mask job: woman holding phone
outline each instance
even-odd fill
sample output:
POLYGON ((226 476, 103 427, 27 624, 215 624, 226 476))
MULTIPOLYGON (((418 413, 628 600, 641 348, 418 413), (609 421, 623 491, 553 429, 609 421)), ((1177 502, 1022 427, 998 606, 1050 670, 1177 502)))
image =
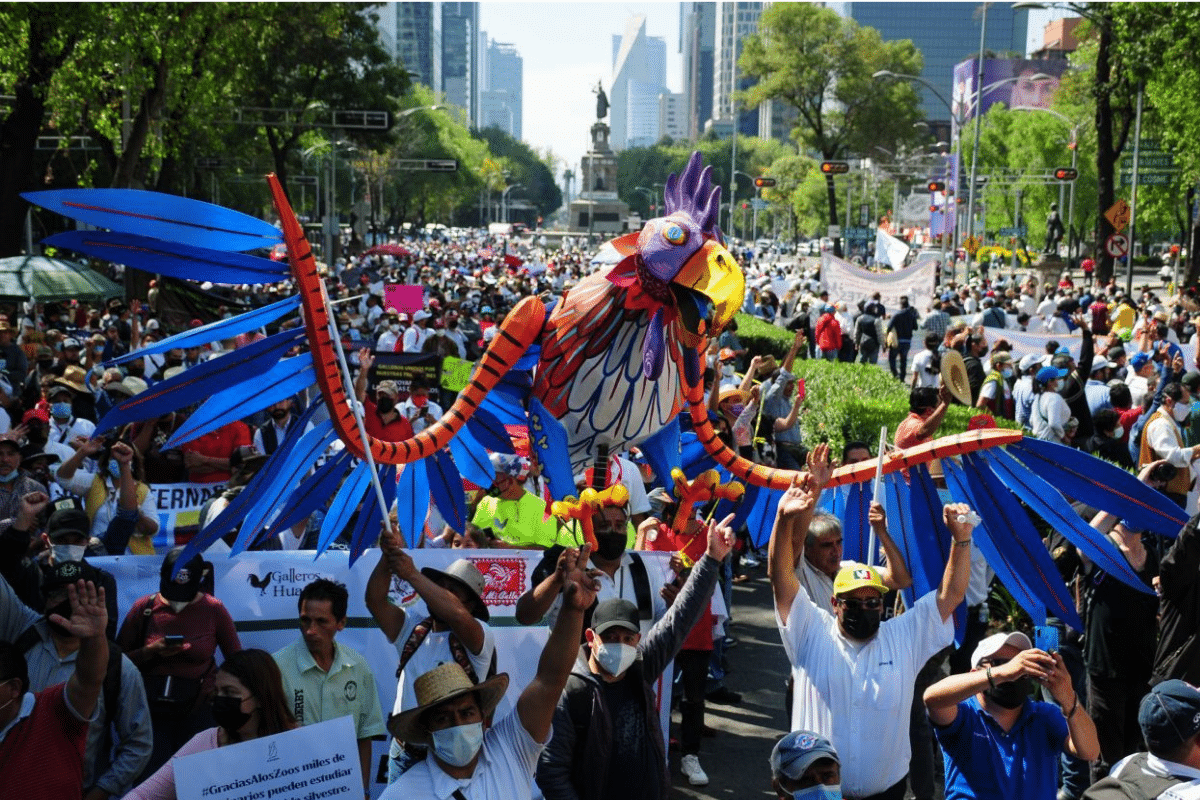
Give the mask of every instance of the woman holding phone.
POLYGON ((118 643, 142 673, 154 728, 154 749, 143 776, 151 774, 196 733, 212 725, 212 717, 204 700, 211 692, 216 666, 215 654, 218 646, 225 660, 242 649, 232 618, 221 601, 201 589, 206 565, 198 554, 175 573, 175 567, 183 548, 178 546, 167 554, 161 566, 159 592, 135 600, 118 633, 118 643))
POLYGON ((158 770, 126 796, 125 800, 172 800, 176 797, 174 764, 176 758, 290 730, 299 727, 288 706, 279 669, 273 658, 263 650, 249 649, 230 654, 215 674, 213 692, 207 703, 216 726, 201 731, 192 737, 158 770))

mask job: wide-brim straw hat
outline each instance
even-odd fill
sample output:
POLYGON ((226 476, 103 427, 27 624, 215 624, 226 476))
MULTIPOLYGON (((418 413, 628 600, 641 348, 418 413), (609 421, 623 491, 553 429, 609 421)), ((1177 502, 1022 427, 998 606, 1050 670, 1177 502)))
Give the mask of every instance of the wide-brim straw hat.
POLYGON ((417 706, 390 717, 387 726, 389 732, 399 741, 410 744, 432 744, 431 734, 421 721, 422 714, 436 706, 474 692, 478 693, 481 713, 484 718, 490 717, 508 689, 509 677, 504 672, 478 684, 473 683, 459 664, 451 661, 442 664, 416 678, 413 685, 417 706))

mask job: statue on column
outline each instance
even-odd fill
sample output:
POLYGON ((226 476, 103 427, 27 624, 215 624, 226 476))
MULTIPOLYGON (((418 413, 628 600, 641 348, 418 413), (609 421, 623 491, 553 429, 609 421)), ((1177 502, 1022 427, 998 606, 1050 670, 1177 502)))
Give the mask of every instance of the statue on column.
POLYGON ((609 102, 605 93, 602 87, 602 84, 599 80, 594 92, 597 96, 597 102, 596 111, 598 120, 602 120, 607 115, 609 106, 609 102))
POLYGON ((1059 215, 1057 203, 1052 203, 1050 207, 1050 212, 1047 218, 1045 239, 1043 253, 1057 253, 1058 246, 1062 239, 1065 232, 1065 229, 1059 215))

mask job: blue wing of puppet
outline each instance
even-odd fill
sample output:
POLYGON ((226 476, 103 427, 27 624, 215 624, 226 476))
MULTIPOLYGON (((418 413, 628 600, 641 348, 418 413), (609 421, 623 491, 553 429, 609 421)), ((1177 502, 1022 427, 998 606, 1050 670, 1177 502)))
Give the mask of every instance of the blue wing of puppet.
POLYGON ((553 415, 548 412, 537 398, 531 398, 528 418, 530 447, 537 455, 539 463, 547 480, 552 498, 556 500, 562 500, 576 493, 574 478, 569 461, 566 455, 569 451, 567 435, 564 427, 553 415))
POLYGON ((95 433, 100 434, 128 423, 154 418, 211 397, 228 388, 254 379, 270 371, 287 351, 303 338, 303 328, 279 333, 224 355, 196 365, 171 378, 157 383, 147 390, 127 399, 111 409, 98 423, 95 433))
POLYGON ((490 412, 481 407, 476 409, 466 424, 477 441, 489 450, 495 452, 511 454, 516 453, 510 436, 502 423, 490 412))
POLYGON ((1170 502, 1163 502, 1162 494, 1141 482, 1132 474, 1103 460, 1060 444, 1027 437, 1009 446, 1009 452, 1027 467, 1059 490, 1065 496, 1086 502, 1090 506, 1106 511, 1122 519, 1129 519, 1137 528, 1174 538, 1188 519, 1182 509, 1170 502))
POLYGON ((279 401, 289 398, 315 383, 315 374, 311 357, 304 355, 281 360, 269 371, 251 383, 228 388, 208 398, 173 434, 169 441, 163 445, 164 449, 176 447, 279 401))
MULTIPOLYGON (((753 499, 753 504, 746 513, 746 524, 752 541, 756 547, 761 547, 767 544, 773 527, 779 503, 785 492, 778 490, 773 490, 762 487, 753 487, 758 488, 753 499)), ((750 497, 744 497, 741 505, 745 506, 750 501, 750 497)))
POLYGON ((369 502, 370 482, 370 465, 365 461, 359 461, 349 474, 334 497, 327 512, 318 535, 317 554, 324 552, 348 525, 360 503, 369 502))
POLYGON ((641 443, 638 447, 653 471, 655 484, 664 488, 670 493, 674 491, 674 481, 670 474, 672 468, 679 467, 682 462, 680 419, 677 415, 667 424, 641 443))
POLYGON ((150 272, 181 279, 231 285, 272 283, 284 280, 289 274, 289 264, 255 256, 194 246, 131 234, 106 231, 77 231, 56 234, 43 240, 43 244, 67 249, 90 256, 150 272))
MULTIPOLYGON (((352 566, 368 547, 378 539, 383 521, 383 513, 377 500, 372 492, 369 498, 365 498, 351 538, 349 564, 352 566)), ((396 467, 391 465, 379 465, 378 470, 384 497, 384 505, 390 508, 396 497, 396 467)))
POLYGON ((465 426, 450 441, 449 446, 456 466, 464 478, 479 487, 485 489, 491 486, 495 479, 495 472, 486 450, 472 435, 465 426))
POLYGON ((888 532, 900 552, 905 564, 913 578, 912 585, 902 591, 906 606, 911 609, 917 598, 924 595, 928 589, 923 590, 925 576, 920 564, 920 556, 917 543, 920 534, 917 529, 912 511, 909 486, 898 473, 892 473, 884 476, 883 481, 884 494, 882 500, 885 509, 888 532), (921 572, 921 581, 916 575, 921 572))
POLYGON ((128 189, 66 189, 22 193, 22 197, 31 203, 96 227, 185 243, 217 250, 242 251, 273 247, 283 241, 282 232, 269 223, 236 211, 205 202, 163 193, 128 189))
POLYGON ((857 482, 850 484, 842 519, 843 527, 843 559, 863 563, 867 562, 870 528, 868 520, 869 506, 871 500, 868 482, 857 482))
POLYGON ((1021 560, 1016 554, 1010 553, 1011 547, 999 544, 1011 538, 1004 528, 1002 520, 984 513, 986 490, 979 491, 981 497, 977 497, 964 472, 952 459, 943 459, 942 463, 947 485, 955 501, 969 504, 983 520, 973 531, 974 544, 982 553, 1000 581, 1009 591, 1020 606, 1028 613, 1035 625, 1045 624, 1046 607, 1038 592, 1028 584, 1023 575, 1021 560))
POLYGON ((284 500, 301 481, 304 475, 337 437, 330 420, 324 420, 302 436, 300 440, 283 461, 269 484, 264 485, 261 492, 243 520, 236 540, 231 549, 231 555, 237 555, 255 541, 261 529, 274 510, 282 505, 284 500))
POLYGON ((146 355, 164 353, 172 349, 183 349, 201 346, 217 340, 229 338, 258 329, 300 307, 300 296, 294 296, 239 315, 226 320, 219 320, 197 328, 188 330, 167 338, 149 346, 131 352, 105 363, 105 366, 119 365, 146 355))
POLYGON ((305 478, 286 500, 286 505, 276 518, 255 540, 253 544, 258 545, 308 517, 314 511, 325 504, 337 490, 345 475, 348 467, 352 462, 352 455, 344 450, 329 459, 305 478))
MULTIPOLYGON (((950 532, 942 516, 942 497, 929 474, 929 464, 919 464, 907 470, 913 485, 908 495, 912 512, 912 526, 914 530, 929 532, 917 539, 925 574, 925 584, 935 591, 942 582, 942 575, 950 558, 950 532)), ((961 645, 967 630, 967 605, 965 600, 954 609, 954 643, 961 645)))
POLYGON ((1153 594, 1153 589, 1142 581, 1110 539, 1082 520, 1069 503, 1052 485, 1035 474, 1001 448, 996 448, 979 452, 994 473, 1001 478, 1006 486, 1053 528, 1073 543, 1102 570, 1114 578, 1143 593, 1153 594))
POLYGON ((187 558, 176 563, 185 564, 194 555, 201 553, 219 538, 238 526, 246 513, 257 501, 264 486, 270 485, 281 466, 301 439, 304 431, 319 405, 314 403, 300 415, 297 422, 272 455, 255 474, 243 490, 231 501, 227 507, 191 539, 184 550, 187 558))
POLYGON ((537 344, 531 344, 526 351, 515 363, 511 369, 521 371, 528 371, 536 367, 540 358, 541 346, 537 344))
POLYGON ((520 402, 516 402, 512 396, 493 391, 486 394, 478 409, 488 412, 503 425, 527 425, 527 420, 523 406, 520 402))
POLYGON ((398 522, 407 544, 411 549, 420 546, 430 502, 430 487, 423 458, 405 465, 400 475, 397 488, 397 508, 398 522))
POLYGON ((433 500, 446 522, 452 529, 461 534, 465 533, 467 519, 466 514, 465 495, 462 485, 462 478, 449 453, 440 449, 425 459, 430 490, 433 500))

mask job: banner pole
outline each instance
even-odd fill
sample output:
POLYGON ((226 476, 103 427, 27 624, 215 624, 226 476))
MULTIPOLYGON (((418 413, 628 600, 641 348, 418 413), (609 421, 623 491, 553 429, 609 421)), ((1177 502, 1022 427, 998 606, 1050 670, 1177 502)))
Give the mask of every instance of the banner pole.
MULTIPOLYGON (((362 414, 362 409, 354 394, 350 378, 350 372, 335 319, 334 314, 328 314, 329 326, 340 365, 344 387, 358 428, 366 460, 370 467, 370 475, 385 526, 389 523, 389 512, 369 443, 362 414)), ((323 279, 320 283, 324 302, 328 305, 329 299, 323 279)))
MULTIPOLYGON (((880 492, 883 474, 883 465, 887 440, 887 426, 882 426, 880 432, 876 470, 872 488, 872 501, 883 503, 880 499, 880 492)), ((876 554, 876 538, 873 526, 869 526, 869 534, 867 560, 867 566, 874 566, 876 554)))

